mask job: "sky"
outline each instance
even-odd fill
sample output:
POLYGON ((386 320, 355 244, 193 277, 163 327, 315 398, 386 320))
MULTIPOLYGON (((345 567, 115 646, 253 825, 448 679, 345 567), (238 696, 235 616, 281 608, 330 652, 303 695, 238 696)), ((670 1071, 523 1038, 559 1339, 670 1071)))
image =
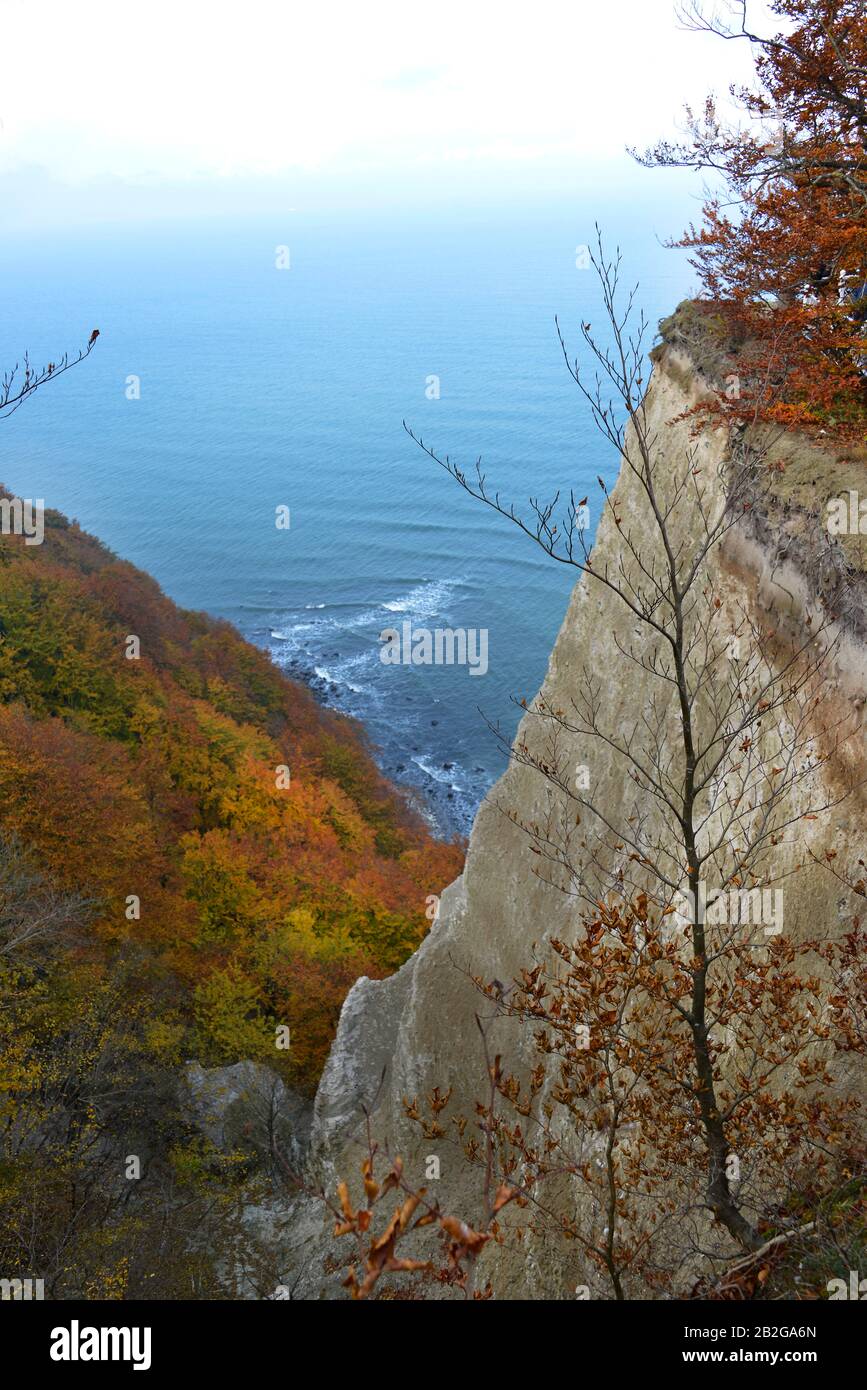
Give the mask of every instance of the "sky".
POLYGON ((111 0, 0 0, 0 213, 11 219, 50 217, 58 208, 73 216, 217 205, 228 189, 245 187, 254 201, 276 187, 297 189, 300 198, 460 196, 483 187, 496 191, 556 183, 582 169, 615 180, 631 169, 623 148, 675 133, 684 104, 750 74, 748 47, 688 32, 678 25, 673 0, 438 0, 424 5, 401 0, 306 0, 150 0, 140 5, 111 0))

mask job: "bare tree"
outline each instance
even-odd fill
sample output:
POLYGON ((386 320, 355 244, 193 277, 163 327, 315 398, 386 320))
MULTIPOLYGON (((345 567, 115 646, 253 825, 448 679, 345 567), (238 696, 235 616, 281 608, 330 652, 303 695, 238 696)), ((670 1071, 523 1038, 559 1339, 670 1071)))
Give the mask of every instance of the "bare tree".
POLYGON ((99 329, 93 329, 85 346, 72 356, 66 353, 55 362, 50 362, 41 368, 34 367, 27 352, 20 364, 16 363, 0 380, 0 419, 4 419, 12 414, 41 386, 58 378, 90 355, 99 336, 99 329))
MULTIPOLYGON (((867 171, 855 145, 867 137, 867 75, 855 55, 862 19, 853 0, 813 10, 813 47, 791 42, 783 32, 764 36, 751 25, 748 0, 731 0, 723 9, 702 4, 700 0, 690 0, 676 9, 682 27, 727 41, 748 43, 759 61, 771 59, 798 78, 780 101, 761 104, 754 95, 744 104, 744 92, 735 92, 753 118, 753 129, 726 129, 710 100, 699 120, 688 110, 690 144, 662 142, 647 152, 629 151, 646 167, 681 167, 731 174, 731 153, 741 154, 740 168, 745 186, 760 190, 779 179, 807 181, 812 187, 843 190, 867 208, 867 171), (823 104, 825 140, 805 138, 805 85, 823 104), (843 138, 831 142, 827 137, 828 129, 843 138)), ((823 128, 816 120, 813 132, 823 128)))
MULTIPOLYGON (((835 807, 852 789, 827 790, 819 774, 841 756, 856 726, 828 703, 833 655, 840 639, 833 613, 816 606, 800 635, 787 634, 757 618, 745 604, 726 598, 715 569, 724 538, 766 497, 770 488, 769 454, 779 435, 759 423, 776 381, 775 363, 767 358, 749 388, 756 408, 753 427, 733 422, 724 457, 711 469, 697 434, 684 446, 654 424, 645 385, 646 321, 636 313, 636 290, 619 305, 620 255, 608 260, 598 237, 595 263, 610 340, 602 343, 586 322, 580 330, 597 368, 591 385, 559 336, 567 366, 602 435, 619 453, 636 502, 610 491, 600 478, 604 510, 619 542, 613 553, 590 554, 582 502, 531 499, 529 520, 491 491, 479 460, 471 476, 407 429, 413 439, 467 491, 513 523, 548 555, 617 599, 624 622, 612 635, 617 653, 640 671, 646 700, 625 719, 611 718, 606 673, 589 661, 579 672, 568 707, 555 707, 542 695, 532 704, 510 757, 540 774, 556 793, 546 814, 530 822, 508 805, 499 808, 529 836, 542 880, 592 914, 604 899, 623 912, 642 897, 648 904, 646 941, 665 951, 666 932, 680 944, 658 976, 655 1003, 671 1012, 689 1048, 688 1105, 695 1106, 705 1158, 704 1205, 742 1249, 760 1249, 764 1238, 730 1174, 732 1132, 752 1090, 749 1082, 733 1095, 716 1038, 734 996, 741 1011, 753 1008, 761 992, 793 964, 762 911, 773 885, 782 881, 782 853, 797 846, 799 827, 835 807), (614 806, 575 780, 574 741, 584 740, 621 764, 633 788, 614 806), (747 987, 735 983, 752 960, 747 987), (715 911, 704 905, 708 888, 715 911)), ((756 1029, 769 1029, 747 1047, 760 1069, 763 1096, 784 1062, 773 1049, 773 1019, 759 1014, 756 1029)), ((806 1027, 787 1059, 795 1062, 808 1047, 815 1084, 827 1072, 814 1051, 820 1040, 806 1027)))
POLYGON ((49 882, 35 867, 16 836, 0 830, 0 959, 24 953, 30 959, 44 950, 80 933, 87 920, 91 902, 80 894, 61 891, 49 882))

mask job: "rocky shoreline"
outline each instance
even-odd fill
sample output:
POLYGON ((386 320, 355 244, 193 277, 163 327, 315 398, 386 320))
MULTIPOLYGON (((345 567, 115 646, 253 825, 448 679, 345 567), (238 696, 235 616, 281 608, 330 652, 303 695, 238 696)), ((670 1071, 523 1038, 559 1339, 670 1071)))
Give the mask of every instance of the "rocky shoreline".
MULTIPOLYGON (((369 744, 369 751, 384 775, 407 796, 412 807, 437 835, 447 839, 467 837, 478 809, 491 781, 482 766, 472 768, 472 777, 480 779, 471 789, 459 785, 450 775, 458 771, 456 763, 447 760, 437 764, 419 741, 415 741, 400 755, 377 744, 362 715, 357 712, 346 699, 343 686, 321 674, 311 662, 296 654, 279 665, 288 678, 306 686, 323 706, 352 718, 363 725, 369 744)), ((430 720, 434 727, 438 721, 430 720)))

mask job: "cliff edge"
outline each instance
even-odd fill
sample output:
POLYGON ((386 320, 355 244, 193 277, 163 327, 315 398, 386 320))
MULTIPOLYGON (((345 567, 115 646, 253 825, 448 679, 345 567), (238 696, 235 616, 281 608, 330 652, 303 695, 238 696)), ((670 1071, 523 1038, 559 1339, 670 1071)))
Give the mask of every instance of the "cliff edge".
MULTIPOLYGON (((481 1000, 470 976, 509 981, 530 961, 532 945, 577 929, 576 905, 538 878, 528 836, 508 818, 515 809, 526 822, 544 823, 559 812, 556 792, 535 768, 514 761, 477 812, 463 874, 443 893, 435 927, 416 953, 388 980, 358 980, 343 1005, 339 1028, 316 1095, 307 1170, 331 1189, 341 1177, 354 1185, 365 1149, 365 1108, 377 1141, 402 1156, 409 1182, 424 1185, 429 1157, 439 1158, 438 1198, 442 1207, 472 1221, 478 1206, 478 1180, 457 1147, 443 1139, 429 1140, 405 1118, 402 1098, 452 1087, 451 1111, 471 1115, 486 1086, 485 1062, 475 1019, 481 1000)), ((863 461, 850 462, 849 473, 817 444, 788 438, 775 446, 774 484, 759 506, 729 532, 709 563, 715 591, 776 628, 780 662, 824 601, 837 611, 831 699, 857 719, 867 693, 862 566, 858 538, 833 541, 825 527, 824 503, 864 475, 863 461)), ((604 677, 609 719, 624 727, 648 699, 646 678, 622 651, 623 611, 618 599, 592 578, 584 575, 576 586, 549 662, 541 696, 553 706, 568 704, 576 676, 585 662, 604 677)), ((694 420, 681 418, 715 387, 714 368, 683 336, 681 319, 664 325, 645 402, 660 464, 693 446, 697 467, 723 487, 730 436, 725 427, 709 428, 693 439, 694 420)), ((577 1282, 593 1282, 579 1248, 529 1235, 519 1249, 489 1247, 484 1260, 498 1298, 570 1298, 577 1282)), ((285 1280, 302 1299, 341 1296, 340 1272, 323 1273, 323 1261, 338 1254, 320 1204, 302 1198, 292 1213, 285 1280)), ((832 848, 857 859, 864 809, 863 785, 828 815, 801 825, 796 844, 781 848, 789 869, 832 848)), ((810 861, 786 885, 786 931, 807 932, 819 919, 842 932, 851 904, 810 861)), ((614 517, 651 536, 643 493, 624 466, 600 523, 592 557, 597 572, 623 552, 614 517)), ((575 742, 565 753, 588 767, 595 799, 614 811, 628 813, 637 791, 618 752, 575 742)), ((828 784, 855 786, 865 777, 863 733, 817 773, 828 784)), ((513 1020, 497 1021, 492 1046, 515 1058, 527 1044, 513 1020)), ((515 742, 540 747, 538 721, 530 710, 523 719, 515 742)), ((685 506, 674 518, 685 539, 697 516, 685 506)), ((792 793, 806 805, 818 790, 808 781, 792 793)), ((640 643, 638 627, 626 636, 640 643)), ((566 1188, 560 1200, 576 1199, 566 1188)))

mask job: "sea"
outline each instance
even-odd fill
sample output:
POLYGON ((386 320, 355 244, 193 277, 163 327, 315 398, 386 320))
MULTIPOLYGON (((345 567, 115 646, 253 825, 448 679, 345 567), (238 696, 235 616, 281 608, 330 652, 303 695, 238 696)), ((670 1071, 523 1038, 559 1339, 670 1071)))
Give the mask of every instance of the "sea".
POLYGON ((609 255, 620 248, 622 285, 646 316, 650 348, 657 322, 696 286, 685 255, 664 245, 696 212, 693 204, 648 193, 609 193, 461 210, 453 206, 344 212, 299 207, 259 216, 251 208, 210 221, 161 219, 3 233, 0 365, 55 360, 101 330, 92 356, 0 424, 0 480, 14 492, 65 512, 124 558, 147 570, 179 605, 225 617, 327 705, 361 721, 383 772, 407 790, 439 834, 464 836, 484 795, 504 768, 521 701, 539 689, 578 572, 550 560, 527 535, 471 497, 409 437, 404 422, 436 452, 472 473, 480 459, 489 488, 527 517, 530 497, 587 496, 590 535, 599 517, 599 477, 612 484, 619 458, 597 432, 565 365, 554 324, 558 317, 571 354, 593 375, 579 332, 582 321, 606 337, 597 279, 585 253, 600 226, 609 255), (383 632, 450 630, 486 634, 486 665, 385 663, 383 632))

